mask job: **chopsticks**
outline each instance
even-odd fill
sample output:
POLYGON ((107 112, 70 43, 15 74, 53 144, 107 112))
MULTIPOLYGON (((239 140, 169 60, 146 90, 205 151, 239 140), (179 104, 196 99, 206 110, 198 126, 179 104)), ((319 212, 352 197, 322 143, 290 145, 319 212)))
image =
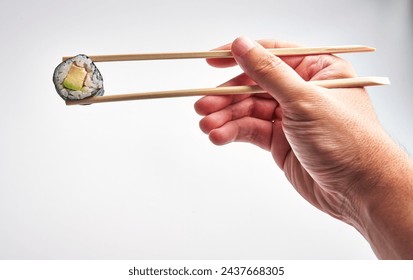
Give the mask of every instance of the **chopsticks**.
MULTIPOLYGON (((148 92, 122 94, 116 94, 101 96, 96 96, 78 100, 66 100, 66 105, 83 105, 97 103, 150 99, 180 97, 198 96, 207 95, 225 95, 248 94, 264 93, 265 91, 258 86, 233 86, 229 87, 205 88, 148 92)), ((176 59, 216 58, 229 58, 233 56, 230 50, 214 50, 210 51, 188 52, 149 53, 133 54, 103 55, 95 55, 89 56, 93 62, 107 62, 124 61, 147 60, 176 59)), ((362 52, 373 52, 376 48, 360 45, 346 45, 342 46, 306 47, 267 49, 273 54, 277 56, 296 56, 362 52)), ((347 88, 371 86, 386 85, 390 84, 388 77, 357 77, 355 78, 336 79, 330 80, 309 81, 307 82, 325 88, 347 88)), ((67 55, 63 60, 70 59, 67 55)))
MULTIPOLYGON (((230 50, 213 50, 211 51, 189 52, 178 52, 156 53, 128 54, 106 55, 93 55, 89 56, 93 62, 109 62, 124 61, 147 60, 177 59, 215 58, 229 58, 233 56, 230 50)), ((342 46, 307 47, 286 48, 268 49, 272 54, 279 56, 287 56, 310 55, 345 53, 362 52, 374 52, 376 48, 360 45, 344 45, 342 46)), ((64 61, 70 58, 70 56, 66 56, 61 59, 64 61)))
MULTIPOLYGON (((149 99, 180 97, 200 96, 207 95, 225 95, 248 94, 266 93, 267 92, 258 86, 229 86, 227 87, 205 88, 179 90, 163 91, 136 93, 107 95, 103 96, 97 96, 79 100, 66 100, 66 105, 84 105, 96 103, 100 103, 122 101, 127 101, 149 99)), ((329 80, 308 81, 308 83, 314 84, 314 85, 326 88, 348 88, 370 86, 387 85, 391 83, 387 77, 357 77, 355 78, 349 78, 329 80)))

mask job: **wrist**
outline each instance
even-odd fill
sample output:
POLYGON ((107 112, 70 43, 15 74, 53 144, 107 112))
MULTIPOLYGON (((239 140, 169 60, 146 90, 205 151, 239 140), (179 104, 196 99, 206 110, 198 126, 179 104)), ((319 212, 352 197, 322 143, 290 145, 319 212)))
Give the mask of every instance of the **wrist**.
POLYGON ((354 226, 368 241, 379 258, 393 259, 398 258, 413 258, 413 162, 404 151, 388 138, 389 142, 380 146, 380 150, 376 154, 378 157, 371 156, 367 164, 363 163, 365 167, 358 171, 359 179, 349 191, 348 204, 344 207, 347 211, 348 223, 354 226))

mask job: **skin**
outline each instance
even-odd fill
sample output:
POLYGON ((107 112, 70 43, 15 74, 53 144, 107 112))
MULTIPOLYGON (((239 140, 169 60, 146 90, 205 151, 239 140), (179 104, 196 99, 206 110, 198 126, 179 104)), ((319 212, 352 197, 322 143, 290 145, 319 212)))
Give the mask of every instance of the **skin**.
POLYGON ((222 86, 245 85, 258 85, 267 91, 266 95, 206 96, 195 102, 195 110, 203 117, 200 122, 200 127, 215 145, 222 145, 237 141, 248 142, 270 152, 277 164, 300 195, 320 210, 355 227, 367 240, 378 257, 388 259, 413 259, 413 163, 406 153, 385 133, 377 118, 367 92, 364 88, 336 89, 325 89, 307 83, 305 81, 353 77, 355 73, 351 65, 346 61, 336 56, 330 55, 286 57, 281 59, 268 52, 264 48, 281 48, 298 46, 290 43, 272 40, 262 40, 257 43, 245 38, 238 38, 232 43, 218 49, 232 49, 234 59, 211 59, 207 62, 214 67, 230 67, 238 64, 245 72, 227 82, 222 86))

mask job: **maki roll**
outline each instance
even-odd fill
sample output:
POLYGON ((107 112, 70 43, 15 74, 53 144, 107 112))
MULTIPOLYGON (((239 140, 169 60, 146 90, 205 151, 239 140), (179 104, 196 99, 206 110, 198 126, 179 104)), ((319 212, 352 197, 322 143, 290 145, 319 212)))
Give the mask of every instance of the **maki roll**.
POLYGON ((100 96, 104 94, 103 83, 103 79, 101 74, 98 69, 89 57, 82 54, 76 56, 66 60, 59 64, 56 68, 53 75, 53 80, 57 93, 65 100, 78 100, 93 96, 100 96))

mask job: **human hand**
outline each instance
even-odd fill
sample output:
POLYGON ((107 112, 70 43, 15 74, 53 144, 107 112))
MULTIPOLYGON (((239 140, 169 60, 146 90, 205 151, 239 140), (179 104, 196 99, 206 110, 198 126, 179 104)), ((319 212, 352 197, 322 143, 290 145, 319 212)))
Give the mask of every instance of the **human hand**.
POLYGON ((225 86, 258 84, 268 94, 233 96, 209 96, 201 98, 195 105, 196 111, 205 117, 200 121, 200 126, 214 144, 221 145, 236 141, 249 142, 271 152, 275 161, 298 192, 313 205, 327 213, 354 226, 366 236, 365 224, 360 215, 366 205, 365 201, 370 195, 370 189, 378 183, 375 177, 381 168, 383 155, 390 162, 401 155, 400 150, 387 135, 382 128, 376 116, 368 95, 364 88, 339 89, 325 89, 307 83, 305 81, 353 77, 355 73, 350 64, 341 58, 330 55, 286 57, 279 59, 261 47, 270 48, 295 47, 293 44, 269 40, 259 41, 260 45, 245 38, 239 38, 230 44, 220 48, 232 50, 235 59, 209 59, 209 64, 218 67, 226 67, 238 64, 245 72, 222 85, 225 86))
MULTIPOLYGON (((232 48, 236 60, 220 59, 209 60, 210 64, 217 67, 230 66, 239 63, 245 73, 227 82, 225 86, 257 83, 269 93, 265 95, 221 96, 207 96, 198 101, 195 106, 198 113, 205 116, 200 123, 201 129, 210 136, 212 142, 219 145, 235 141, 246 141, 270 151, 279 167, 284 170, 287 177, 303 197, 320 209, 336 217, 344 219, 343 214, 344 197, 354 183, 353 169, 358 169, 355 159, 357 138, 354 130, 364 131, 366 127, 376 128, 378 123, 367 94, 364 89, 324 89, 305 83, 305 80, 315 80, 354 77, 355 74, 350 64, 339 58, 331 55, 313 56, 287 57, 282 60, 274 56, 258 45, 241 38, 223 48, 232 48)), ((266 48, 296 47, 295 45, 271 40, 259 41, 266 48)))

